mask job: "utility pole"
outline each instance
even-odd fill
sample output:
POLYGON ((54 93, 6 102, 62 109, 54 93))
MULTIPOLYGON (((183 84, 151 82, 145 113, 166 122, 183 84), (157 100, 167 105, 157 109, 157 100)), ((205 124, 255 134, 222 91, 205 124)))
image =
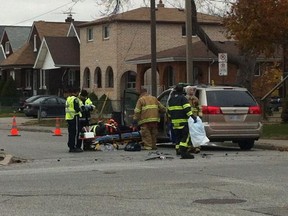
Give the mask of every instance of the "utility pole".
POLYGON ((151 25, 151 84, 152 86, 151 90, 152 92, 150 93, 154 96, 157 96, 157 82, 156 77, 157 79, 156 72, 157 74, 156 61, 156 15, 155 10, 156 12, 155 5, 155 0, 150 0, 150 7, 151 25))
POLYGON ((195 84, 194 83, 194 77, 193 68, 192 49, 192 17, 191 4, 191 0, 185 0, 186 14, 186 71, 187 83, 195 84))

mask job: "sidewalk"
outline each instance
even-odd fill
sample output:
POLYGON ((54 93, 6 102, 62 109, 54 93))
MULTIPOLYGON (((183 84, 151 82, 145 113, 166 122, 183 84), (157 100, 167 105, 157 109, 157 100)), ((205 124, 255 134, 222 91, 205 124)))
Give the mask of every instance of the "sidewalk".
MULTIPOLYGON (((288 140, 282 140, 262 139, 257 140, 259 141, 255 141, 255 145, 254 148, 272 150, 288 151, 288 140)), ((55 129, 55 127, 34 126, 32 126, 22 125, 27 121, 35 120, 33 119, 25 117, 16 117, 16 121, 17 127, 20 133, 22 132, 20 131, 29 131, 42 132, 53 133, 55 129)), ((12 126, 13 117, 9 117, 7 118, 0 118, 0 130, 10 130, 12 126)), ((62 134, 67 134, 67 128, 62 129, 62 134)), ((36 119, 35 119, 36 122, 38 120, 36 119)))

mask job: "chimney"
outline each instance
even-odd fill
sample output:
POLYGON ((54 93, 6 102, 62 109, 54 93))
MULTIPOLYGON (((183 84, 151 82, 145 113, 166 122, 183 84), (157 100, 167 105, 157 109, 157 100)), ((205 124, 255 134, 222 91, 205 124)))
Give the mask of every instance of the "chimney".
POLYGON ((72 14, 70 14, 72 13, 68 14, 67 18, 65 20, 66 23, 70 22, 68 23, 70 23, 74 21, 73 17, 72 19, 72 14))
POLYGON ((162 0, 159 0, 159 4, 157 4, 157 8, 161 8, 160 7, 164 8, 164 3, 163 5, 162 0))

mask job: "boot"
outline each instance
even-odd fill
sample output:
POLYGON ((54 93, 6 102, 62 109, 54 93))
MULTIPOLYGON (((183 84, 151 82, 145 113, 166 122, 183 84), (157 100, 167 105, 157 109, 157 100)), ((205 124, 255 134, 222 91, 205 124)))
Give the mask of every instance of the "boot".
POLYGON ((180 146, 179 149, 181 157, 181 159, 194 159, 194 156, 192 155, 188 152, 188 148, 186 147, 180 146))
POLYGON ((175 149, 176 151, 176 155, 179 156, 180 154, 180 150, 179 149, 175 149))
POLYGON ((198 147, 194 148, 196 147, 191 146, 188 151, 190 152, 188 153, 192 153, 196 154, 200 153, 201 149, 198 147))

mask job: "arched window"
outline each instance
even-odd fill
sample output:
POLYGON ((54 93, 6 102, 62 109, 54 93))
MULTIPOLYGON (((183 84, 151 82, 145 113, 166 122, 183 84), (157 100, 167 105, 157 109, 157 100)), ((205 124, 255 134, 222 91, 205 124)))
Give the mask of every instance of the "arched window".
POLYGON ((86 88, 90 88, 90 72, 89 68, 85 68, 83 78, 83 87, 86 88))
POLYGON ((110 88, 114 87, 114 76, 112 68, 110 66, 107 68, 106 75, 106 87, 110 88))
POLYGON ((127 83, 126 88, 132 89, 136 89, 136 73, 132 71, 128 71, 130 72, 127 72, 127 83))
POLYGON ((100 68, 98 67, 97 67, 94 74, 94 86, 97 88, 102 88, 102 73, 100 68))
POLYGON ((175 84, 175 77, 173 69, 171 66, 168 66, 166 69, 167 74, 166 79, 167 77, 167 87, 172 86, 175 84))

